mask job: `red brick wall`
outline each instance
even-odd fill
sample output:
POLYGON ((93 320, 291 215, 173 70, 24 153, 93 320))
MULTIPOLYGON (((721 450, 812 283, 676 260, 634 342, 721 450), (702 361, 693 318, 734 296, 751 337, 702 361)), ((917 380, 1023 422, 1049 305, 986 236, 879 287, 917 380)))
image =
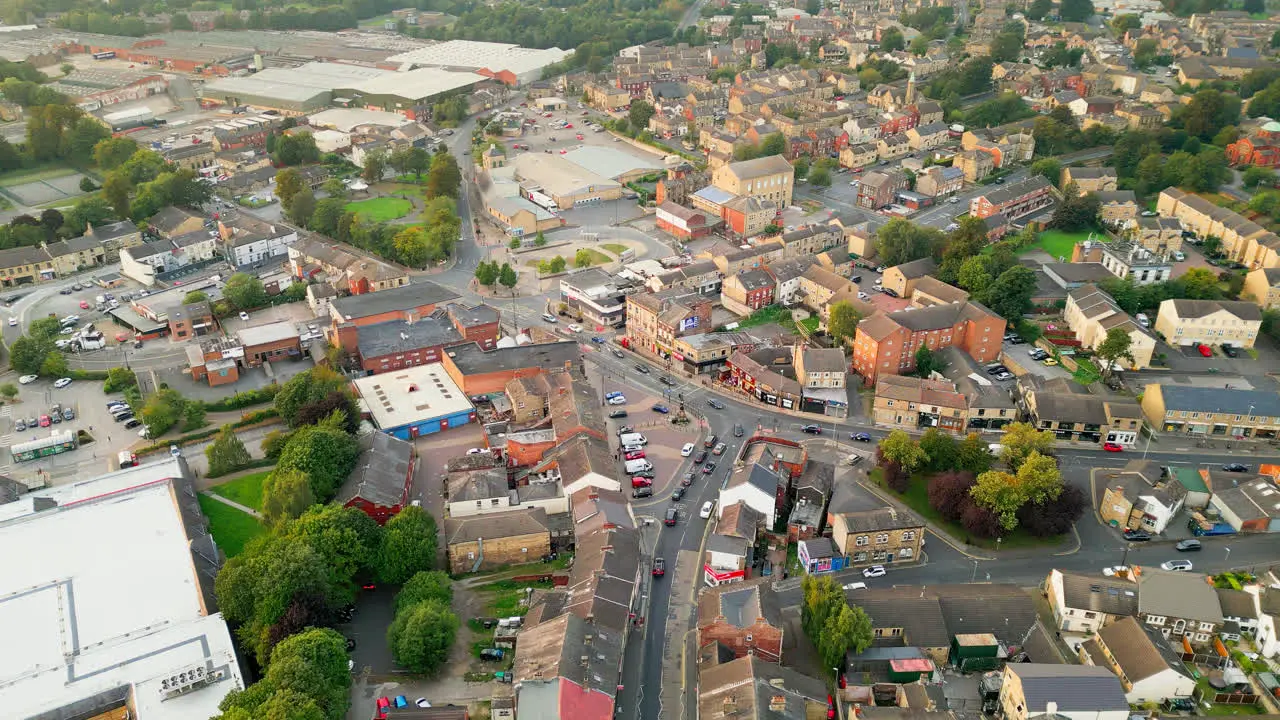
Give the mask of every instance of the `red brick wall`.
POLYGON ((547 442, 526 444, 508 441, 507 446, 507 456, 511 465, 520 466, 529 466, 540 462, 545 454, 556 446, 557 442, 553 440, 547 442))
POLYGON ((288 356, 286 351, 292 348, 301 351, 300 342, 296 337, 271 343, 247 347, 245 349, 245 364, 254 367, 261 364, 264 356, 269 360, 279 360, 288 356))
POLYGON ((476 342, 483 350, 492 350, 496 345, 497 340, 499 336, 499 323, 491 323, 489 324, 468 328, 458 328, 459 332, 466 341, 476 342))
POLYGON ((699 629, 699 645, 703 646, 717 641, 732 649, 737 658, 745 657, 750 650, 765 660, 776 661, 780 658, 782 646, 782 631, 764 622, 758 622, 746 628, 738 628, 726 622, 714 622, 699 629), (745 641, 748 634, 752 636, 751 642, 745 641))
POLYGON ((964 337, 960 347, 978 362, 989 362, 998 359, 1001 352, 1002 340, 1006 327, 1006 320, 997 316, 993 316, 977 322, 969 322, 964 329, 964 337), (985 345, 983 341, 984 333, 986 340, 985 345))

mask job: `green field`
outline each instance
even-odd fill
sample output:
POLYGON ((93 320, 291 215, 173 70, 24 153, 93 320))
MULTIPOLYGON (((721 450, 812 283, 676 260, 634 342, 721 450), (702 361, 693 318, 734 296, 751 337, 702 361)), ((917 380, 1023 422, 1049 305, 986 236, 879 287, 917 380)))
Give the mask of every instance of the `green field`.
POLYGON ((52 179, 74 174, 79 171, 60 165, 47 165, 41 167, 19 170, 3 174, 0 178, 0 187, 6 187, 44 180, 52 179))
MULTIPOLYGON (((1079 243, 1089 239, 1089 232, 1065 232, 1057 230, 1050 230, 1040 233, 1036 244, 1027 249, 1040 248, 1056 259, 1063 258, 1070 260, 1074 246, 1079 243)), ((1106 241, 1108 236, 1099 232, 1094 238, 1106 241)))
POLYGON ((240 504, 260 511, 262 507, 263 481, 271 471, 267 470, 238 478, 212 487, 210 491, 240 504))
POLYGON ((629 248, 625 245, 617 243, 603 243, 599 246, 603 249, 613 253, 616 255, 620 255, 629 248))
POLYGON ((210 497, 202 495, 198 498, 202 510, 209 521, 210 531, 215 541, 228 558, 233 557, 241 552, 247 543, 265 531, 261 522, 253 517, 210 497))
POLYGON ((396 197, 381 197, 349 203, 346 206, 346 210, 356 213, 363 220, 371 222, 384 222, 404 217, 412 211, 412 203, 407 199, 396 197))
POLYGON ((596 250, 587 248, 586 251, 590 256, 592 265, 597 265, 606 264, 613 261, 610 257, 596 250))

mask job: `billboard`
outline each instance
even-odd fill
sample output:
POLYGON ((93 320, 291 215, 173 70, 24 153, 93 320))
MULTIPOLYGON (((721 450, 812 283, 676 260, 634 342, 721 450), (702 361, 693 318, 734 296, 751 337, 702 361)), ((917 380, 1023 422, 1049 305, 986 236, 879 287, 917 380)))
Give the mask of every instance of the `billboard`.
POLYGON ((699 323, 699 319, 697 315, 683 318, 680 324, 680 331, 683 332, 698 327, 699 323))

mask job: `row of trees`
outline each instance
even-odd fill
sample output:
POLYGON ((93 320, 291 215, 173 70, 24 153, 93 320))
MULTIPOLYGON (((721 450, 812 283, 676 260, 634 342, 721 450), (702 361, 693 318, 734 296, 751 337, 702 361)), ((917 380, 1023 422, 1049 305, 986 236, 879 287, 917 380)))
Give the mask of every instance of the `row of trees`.
POLYGON ((496 284, 500 284, 509 290, 515 287, 518 281, 517 272, 507 263, 503 262, 500 266, 497 261, 486 262, 482 261, 478 264, 475 274, 475 278, 480 285, 491 288, 496 284))

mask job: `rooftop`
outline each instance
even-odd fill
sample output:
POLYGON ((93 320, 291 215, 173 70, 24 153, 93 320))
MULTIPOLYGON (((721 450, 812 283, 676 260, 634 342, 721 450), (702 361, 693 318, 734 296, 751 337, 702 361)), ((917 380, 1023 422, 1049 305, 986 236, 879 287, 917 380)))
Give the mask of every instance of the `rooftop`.
POLYGON ((360 439, 361 452, 355 468, 338 491, 336 500, 344 504, 352 499, 361 498, 379 506, 390 507, 401 505, 405 499, 407 485, 410 481, 409 472, 414 456, 414 449, 412 444, 385 433, 370 433, 360 439))
POLYGON ((1139 613, 1152 614, 1166 617, 1215 623, 1221 623, 1223 618, 1217 594, 1205 575, 1186 572, 1174 572, 1144 567, 1138 578, 1139 596, 1139 613))
POLYGON ((331 300, 331 306, 339 313, 343 320, 349 321, 374 315, 393 312, 402 312, 429 305, 436 305, 455 300, 459 297, 455 292, 430 281, 418 281, 408 285, 372 293, 368 293, 331 300))
POLYGON ((396 353, 461 343, 463 338, 443 310, 438 310, 430 315, 410 322, 397 320, 358 327, 358 348, 361 356, 366 360, 396 353))
POLYGON ((1129 711, 1123 688, 1117 676, 1109 668, 1082 665, 1021 663, 1006 666, 1007 672, 1017 675, 1021 682, 1028 713, 1033 715, 1045 712, 1050 703, 1056 703, 1059 712, 1114 711, 1129 711))
POLYGON ((450 416, 472 410, 472 404, 439 362, 356 379, 352 382, 363 403, 370 412, 377 428, 387 431, 417 422, 450 416))
POLYGON ((1162 384, 1157 386, 1163 398, 1166 412, 1186 411, 1269 417, 1280 417, 1280 395, 1273 391, 1237 389, 1162 384))
POLYGON ((547 369, 560 369, 581 359, 581 351, 576 341, 566 340, 548 343, 520 345, 513 347, 484 351, 475 343, 466 343, 450 347, 448 360, 464 375, 484 374, 500 371, 539 367, 547 369))
POLYGON ((300 336, 296 326, 290 319, 266 324, 242 328, 236 334, 241 343, 247 347, 268 344, 292 339, 296 340, 300 336))

